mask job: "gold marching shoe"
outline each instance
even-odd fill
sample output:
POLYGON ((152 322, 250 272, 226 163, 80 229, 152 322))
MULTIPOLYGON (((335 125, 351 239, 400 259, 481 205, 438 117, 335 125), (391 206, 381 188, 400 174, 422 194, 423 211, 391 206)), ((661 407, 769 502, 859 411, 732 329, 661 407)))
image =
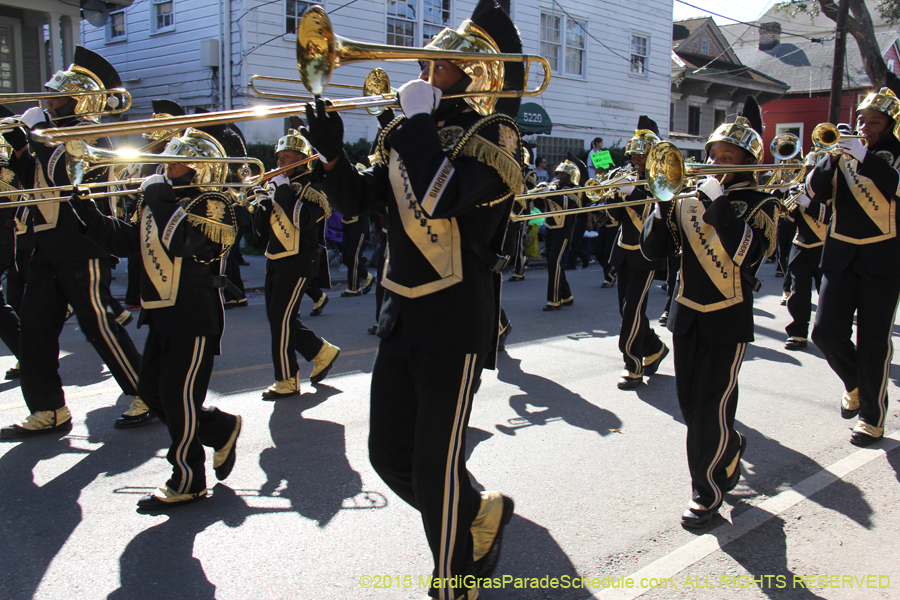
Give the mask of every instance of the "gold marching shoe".
POLYGON ((224 446, 214 452, 214 460, 213 465, 216 476, 219 481, 226 479, 230 474, 233 468, 236 458, 236 443, 242 427, 242 417, 239 415, 235 415, 236 420, 234 428, 229 438, 224 446))
POLYGON ((152 510, 164 510, 191 503, 204 499, 208 496, 207 488, 195 493, 180 494, 176 492, 167 486, 156 488, 153 492, 140 498, 137 503, 139 510, 149 511, 152 510))
POLYGON ((334 362, 338 357, 340 353, 340 348, 328 342, 323 339, 323 345, 313 360, 314 364, 313 370, 310 376, 310 381, 314 386, 324 380, 331 368, 334 362))
POLYGON ((263 392, 262 398, 266 400, 272 400, 291 396, 300 393, 299 373, 297 373, 289 379, 283 380, 278 380, 263 392))
POLYGON ((154 418, 148 407, 139 396, 134 396, 131 404, 128 410, 116 419, 114 426, 116 428, 123 429, 140 427, 148 425, 154 418))
POLYGON ((24 419, 10 426, 0 428, 0 439, 20 439, 43 434, 58 433, 66 433, 72 430, 71 415, 67 406, 58 409, 46 411, 38 411, 29 415, 24 419))
POLYGON ((856 446, 865 447, 873 444, 881 440, 884 435, 884 427, 877 427, 860 420, 852 430, 850 442, 856 446))
POLYGON ((480 491, 481 500, 478 512, 475 517, 470 528, 473 541, 473 557, 477 578, 487 578, 492 575, 499 561, 501 548, 503 530, 510 520, 514 512, 514 500, 495 491, 480 491))
POLYGON ((854 388, 853 390, 844 392, 841 402, 841 416, 845 419, 852 419, 858 415, 860 406, 859 397, 859 392, 858 388, 854 388))

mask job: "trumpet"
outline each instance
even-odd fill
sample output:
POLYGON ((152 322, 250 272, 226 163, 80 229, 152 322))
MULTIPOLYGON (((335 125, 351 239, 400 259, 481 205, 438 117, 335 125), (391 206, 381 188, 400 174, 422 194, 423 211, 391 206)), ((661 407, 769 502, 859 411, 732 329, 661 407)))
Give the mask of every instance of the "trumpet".
MULTIPOLYGON (((531 97, 541 94, 550 83, 551 71, 548 61, 541 56, 521 54, 488 54, 424 48, 414 48, 358 42, 335 35, 325 12, 321 7, 315 6, 305 12, 297 27, 297 64, 303 86, 315 96, 321 95, 329 83, 333 72, 338 66, 361 61, 433 61, 438 60, 520 62, 525 64, 524 82, 528 80, 531 63, 538 63, 543 68, 543 78, 538 86, 533 89, 467 92, 444 95, 445 99, 472 97, 531 97)), ((207 126, 270 118, 295 116, 306 112, 306 102, 269 107, 262 106, 251 108, 159 119, 147 119, 121 123, 77 126, 65 128, 48 128, 32 133, 33 139, 49 145, 56 145, 70 141, 95 139, 99 137, 136 134, 160 130, 207 126)), ((394 92, 387 92, 358 98, 338 99, 325 109, 329 112, 364 108, 399 107, 399 100, 394 92)))
MULTIPOLYGON (((81 91, 34 93, 20 93, 0 94, 0 103, 8 103, 36 101, 41 105, 42 101, 48 99, 102 94, 107 96, 106 104, 112 110, 90 112, 77 115, 82 117, 121 114, 130 109, 132 105, 132 96, 123 88, 116 88, 108 90, 92 91, 81 91), (124 99, 124 103, 120 100, 119 95, 124 99)), ((17 116, 11 118, 13 122, 0 125, 0 132, 10 131, 22 125, 17 116)), ((71 119, 72 116, 51 118, 52 121, 71 119)))
POLYGON ((843 133, 834 125, 830 123, 821 123, 814 128, 811 135, 813 144, 816 149, 821 151, 830 152, 834 151, 841 139, 853 138, 866 139, 865 135, 843 133))

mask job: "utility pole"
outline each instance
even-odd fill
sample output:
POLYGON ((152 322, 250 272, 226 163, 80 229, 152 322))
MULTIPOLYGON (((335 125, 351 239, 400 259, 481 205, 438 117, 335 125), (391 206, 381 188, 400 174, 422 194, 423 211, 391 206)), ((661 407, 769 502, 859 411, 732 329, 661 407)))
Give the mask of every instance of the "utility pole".
POLYGON ((842 83, 846 50, 846 44, 847 24, 849 8, 849 0, 840 0, 838 10, 838 18, 836 24, 834 58, 828 117, 829 122, 836 125, 840 120, 842 92, 842 83))

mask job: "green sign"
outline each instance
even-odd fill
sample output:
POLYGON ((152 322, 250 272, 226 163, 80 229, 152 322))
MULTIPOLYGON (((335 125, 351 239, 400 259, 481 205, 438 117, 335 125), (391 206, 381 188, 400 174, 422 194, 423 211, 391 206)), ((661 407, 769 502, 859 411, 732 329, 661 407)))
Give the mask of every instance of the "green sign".
POLYGON ((610 152, 606 150, 602 150, 598 151, 591 151, 590 155, 592 166, 596 169, 602 169, 606 170, 613 166, 614 162, 611 157, 610 152))

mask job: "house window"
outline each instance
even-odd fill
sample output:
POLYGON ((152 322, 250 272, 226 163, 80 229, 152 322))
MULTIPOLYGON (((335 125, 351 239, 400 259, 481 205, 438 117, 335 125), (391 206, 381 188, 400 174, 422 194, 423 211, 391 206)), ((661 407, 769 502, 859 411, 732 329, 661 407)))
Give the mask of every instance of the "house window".
POLYGON ((415 47, 415 31, 417 19, 417 0, 387 0, 387 45, 415 47))
POLYGON ((669 133, 675 131, 675 104, 670 102, 669 123, 669 133))
POLYGON ((701 44, 701 53, 704 55, 708 55, 708 42, 706 41, 702 41, 701 44))
POLYGON ((153 0, 151 21, 153 33, 157 33, 174 30, 174 19, 173 0, 153 0))
POLYGON ((424 42, 423 45, 429 43, 440 31, 449 26, 450 14, 450 0, 423 0, 424 5, 423 14, 423 24, 422 29, 424 42))
POLYGON ((701 111, 700 106, 689 106, 688 115, 688 134, 693 135, 700 135, 700 117, 701 111))
POLYGON ((13 35, 12 28, 4 25, 0 27, 0 89, 9 92, 13 91, 15 84, 15 79, 13 51, 13 35))
POLYGON ((726 119, 726 111, 722 109, 715 109, 714 114, 714 128, 716 128, 724 123, 726 119))
POLYGON ((285 5, 286 29, 286 33, 291 34, 296 34, 298 22, 305 11, 316 3, 302 0, 286 0, 285 5))
POLYGON ((586 44, 586 22, 577 20, 566 15, 541 14, 541 33, 540 54, 550 62, 552 71, 558 71, 566 75, 584 78, 586 74, 585 62, 586 44), (564 65, 560 65, 560 55, 564 55, 564 65), (561 35, 565 26, 565 38, 561 35))
POLYGON ((109 19, 107 23, 107 28, 106 32, 107 42, 121 41, 126 39, 126 33, 125 10, 114 11, 109 13, 109 19))
POLYGON ((649 41, 648 37, 640 35, 632 34, 631 39, 631 73, 641 75, 646 75, 646 65, 648 54, 648 49, 649 41))

